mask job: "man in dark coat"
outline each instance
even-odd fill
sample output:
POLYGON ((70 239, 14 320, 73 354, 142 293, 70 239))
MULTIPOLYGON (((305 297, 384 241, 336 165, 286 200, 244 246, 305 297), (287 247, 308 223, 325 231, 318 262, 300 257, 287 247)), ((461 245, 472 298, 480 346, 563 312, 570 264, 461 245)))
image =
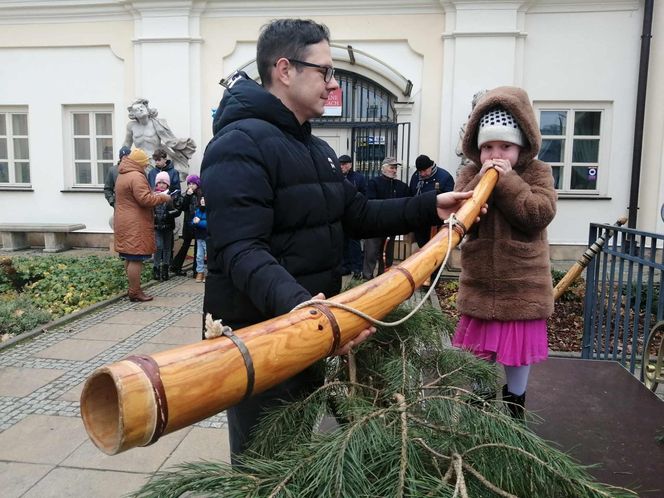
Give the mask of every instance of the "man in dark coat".
MULTIPOLYGON (((367 199, 392 199, 410 196, 409 187, 397 178, 398 168, 400 164, 394 157, 387 157, 382 160, 381 174, 369 180, 367 199)), ((365 250, 363 264, 363 278, 367 280, 373 278, 377 262, 378 264, 377 275, 381 274, 393 264, 395 235, 365 239, 365 250)))
POLYGON ((125 156, 131 153, 131 148, 123 146, 119 151, 119 158, 118 163, 110 168, 107 174, 105 179, 104 190, 104 194, 107 201, 110 206, 114 208, 115 200, 115 185, 117 180, 118 174, 118 170, 120 163, 125 156))
MULTIPOLYGON (((339 87, 334 75, 327 27, 309 20, 281 19, 264 26, 257 43, 257 64, 263 87, 239 72, 230 79, 214 120, 214 137, 207 146, 202 165, 202 183, 208 210, 208 271, 204 300, 204 312, 236 329, 287 313, 304 300, 336 295, 341 289, 341 267, 344 231, 357 238, 408 231, 417 226, 435 224, 471 194, 452 193, 437 197, 433 192, 413 198, 369 202, 342 174, 335 153, 327 143, 311 134, 310 119, 321 116, 329 93, 339 87)), ((281 384, 248 398, 227 411, 232 462, 238 464, 237 456, 247 448, 251 432, 264 412, 282 399, 288 400, 308 394, 323 383, 315 368, 307 368, 281 384)), ((336 352, 342 354, 371 334, 370 328, 336 352)))
MULTIPOLYGON (((343 259, 342 268, 342 275, 352 274, 353 278, 359 279, 362 275, 363 256, 361 240, 352 238, 345 234, 343 259)), ((365 176, 353 169, 352 157, 345 155, 340 155, 339 161, 341 172, 348 181, 355 186, 358 191, 366 196, 367 188, 367 184, 365 176)))
MULTIPOLYGON (((449 192, 454 190, 454 180, 450 173, 439 167, 427 155, 421 155, 416 158, 416 167, 417 171, 412 175, 410 182, 410 190, 412 196, 417 196, 427 192, 434 191, 437 193, 442 193, 449 192)), ((431 227, 425 227, 414 231, 415 239, 419 247, 423 246, 431 239, 431 227)), ((440 227, 440 222, 435 225, 440 227)))

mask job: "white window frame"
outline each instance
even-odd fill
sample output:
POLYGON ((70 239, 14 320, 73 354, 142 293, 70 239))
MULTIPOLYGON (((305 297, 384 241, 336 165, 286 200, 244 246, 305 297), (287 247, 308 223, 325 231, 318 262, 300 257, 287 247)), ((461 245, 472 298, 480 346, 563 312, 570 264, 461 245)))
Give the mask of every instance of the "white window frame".
MULTIPOLYGON (((610 172, 609 163, 612 115, 612 102, 606 101, 539 101, 533 103, 538 125, 541 123, 541 111, 567 111, 565 142, 565 149, 562 163, 551 163, 552 166, 562 166, 563 178, 561 188, 556 190, 561 197, 569 196, 574 197, 580 196, 587 197, 603 197, 607 196, 610 172), (574 135, 574 113, 585 111, 601 112, 600 132, 598 136, 583 136, 583 138, 599 138, 598 160, 596 165, 597 171, 597 177, 596 188, 592 190, 580 189, 572 189, 570 185, 573 165, 572 159, 574 135)), ((542 138, 562 138, 559 136, 551 136, 543 135, 542 138)))
POLYGON ((31 182, 16 182, 16 162, 22 163, 27 161, 24 159, 16 160, 14 150, 14 138, 24 138, 28 140, 28 158, 27 160, 29 170, 30 180, 32 179, 31 162, 30 140, 29 136, 30 132, 30 121, 28 107, 20 106, 0 106, 0 119, 5 119, 5 125, 6 135, 0 135, 0 139, 5 140, 7 147, 7 158, 0 158, 0 162, 8 162, 8 182, 0 182, 0 188, 5 187, 22 187, 27 188, 31 187, 31 182), (22 114, 26 116, 27 124, 27 135, 18 135, 13 132, 13 121, 11 115, 22 114))
POLYGON ((103 163, 111 165, 115 164, 115 153, 112 154, 110 159, 104 160, 97 159, 97 138, 110 138, 112 142, 112 152, 116 149, 113 139, 115 131, 115 111, 113 104, 88 106, 70 105, 63 106, 64 153, 65 175, 66 186, 73 189, 87 189, 102 190, 106 178, 98 178, 98 166, 103 163), (75 156, 74 138, 88 137, 90 142, 90 160, 78 160, 75 156), (97 136, 94 117, 98 113, 109 114, 111 119, 111 134, 97 136), (90 129, 90 134, 83 136, 74 135, 74 114, 88 114, 90 129), (89 162, 91 170, 91 183, 78 183, 76 175, 76 162, 89 162))

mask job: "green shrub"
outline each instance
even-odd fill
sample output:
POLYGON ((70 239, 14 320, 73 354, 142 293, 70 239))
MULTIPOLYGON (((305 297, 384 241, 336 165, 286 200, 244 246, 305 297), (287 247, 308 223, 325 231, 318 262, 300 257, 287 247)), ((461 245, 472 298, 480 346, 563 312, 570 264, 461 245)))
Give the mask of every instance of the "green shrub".
POLYGON ((34 328, 41 324, 48 322, 52 316, 47 312, 39 309, 31 299, 26 294, 6 293, 0 301, 0 335, 8 334, 13 335, 21 333, 34 328))
MULTIPOLYGON (((39 256, 37 257, 25 257, 3 258, 0 262, 0 294, 7 297, 1 301, 8 301, 20 296, 20 307, 15 309, 5 306, 2 322, 3 333, 19 333, 46 321, 66 315, 111 297, 126 290, 127 282, 123 263, 119 258, 92 256, 78 258, 59 256, 39 256), (40 310, 39 321, 25 329, 23 323, 31 322, 22 308, 28 306, 32 310, 40 310)), ((143 282, 150 280, 150 267, 144 266, 142 277, 143 282)))

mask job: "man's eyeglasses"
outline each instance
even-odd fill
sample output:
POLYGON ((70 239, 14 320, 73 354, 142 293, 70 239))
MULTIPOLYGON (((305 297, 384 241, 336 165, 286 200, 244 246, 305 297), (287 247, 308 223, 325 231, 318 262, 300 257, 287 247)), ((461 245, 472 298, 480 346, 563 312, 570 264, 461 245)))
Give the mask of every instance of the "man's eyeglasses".
POLYGON ((299 64, 304 66, 316 68, 324 70, 324 79, 325 83, 329 83, 334 76, 335 72, 335 68, 331 67, 332 66, 321 65, 289 58, 286 59, 291 63, 299 64))

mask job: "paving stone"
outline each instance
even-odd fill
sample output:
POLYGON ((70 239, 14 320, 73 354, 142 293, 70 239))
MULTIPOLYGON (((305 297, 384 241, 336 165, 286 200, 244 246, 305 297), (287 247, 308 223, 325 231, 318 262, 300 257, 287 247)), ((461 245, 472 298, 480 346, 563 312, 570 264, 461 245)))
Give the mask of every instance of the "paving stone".
POLYGON ((138 324, 99 323, 85 329, 81 332, 80 332, 73 336, 78 339, 103 340, 121 341, 129 337, 141 329, 144 325, 138 324))
POLYGON ((148 325, 155 322, 167 314, 166 312, 150 310, 152 311, 123 311, 113 316, 106 319, 103 323, 128 324, 148 325))
POLYGON ((176 346, 174 344, 158 343, 148 342, 141 344, 131 351, 129 354, 134 355, 139 355, 143 354, 147 355, 151 355, 155 353, 171 349, 176 346))
POLYGON ((47 415, 30 415, 0 434, 0 460, 49 464, 58 464, 84 442, 88 439, 81 420, 76 418, 51 416, 47 415))
POLYGON ((3 498, 17 498, 21 496, 45 476, 49 471, 53 469, 53 466, 49 465, 14 462, 0 462, 0 492, 3 498))
POLYGON ((0 367, 0 396, 26 396, 41 387, 56 379, 66 372, 62 370, 44 369, 34 368, 0 367))
POLYGON ((103 471, 61 467, 53 470, 35 486, 26 493, 22 498, 79 498, 83 497, 106 498, 118 498, 136 490, 149 480, 150 475, 137 473, 103 471))
POLYGON ((145 303, 146 306, 151 307, 160 307, 181 308, 186 305, 188 305, 191 300, 191 296, 160 296, 156 295, 158 296, 154 296, 154 300, 149 302, 145 303))
POLYGON ((55 358, 84 361, 88 360, 107 350, 117 344, 116 341, 89 340, 81 339, 66 339, 58 343, 35 354, 36 357, 55 358))
POLYGON ((179 328, 183 327, 187 327, 194 328, 200 331, 202 324, 202 313, 190 313, 175 321, 172 325, 179 328))
POLYGON ((150 342, 174 345, 179 345, 195 343, 202 340, 200 325, 200 323, 198 328, 184 327, 174 326, 164 329, 164 331, 152 337, 150 342))
POLYGON ((228 431, 225 429, 218 429, 194 427, 181 442, 169 458, 165 461, 160 470, 164 470, 181 463, 202 460, 219 461, 230 462, 230 450, 228 436, 228 431))
POLYGON ((80 396, 83 390, 84 382, 78 383, 78 385, 61 396, 57 399, 68 401, 77 402, 80 400, 80 396))
POLYGON ((188 427, 164 436, 151 446, 134 448, 119 454, 111 456, 107 455, 100 450, 89 440, 76 449, 67 459, 62 462, 63 466, 97 469, 151 473, 158 470, 192 429, 188 427))
POLYGON ((188 281, 183 283, 172 289, 173 293, 174 291, 192 294, 204 294, 204 284, 198 283, 193 278, 188 281))

